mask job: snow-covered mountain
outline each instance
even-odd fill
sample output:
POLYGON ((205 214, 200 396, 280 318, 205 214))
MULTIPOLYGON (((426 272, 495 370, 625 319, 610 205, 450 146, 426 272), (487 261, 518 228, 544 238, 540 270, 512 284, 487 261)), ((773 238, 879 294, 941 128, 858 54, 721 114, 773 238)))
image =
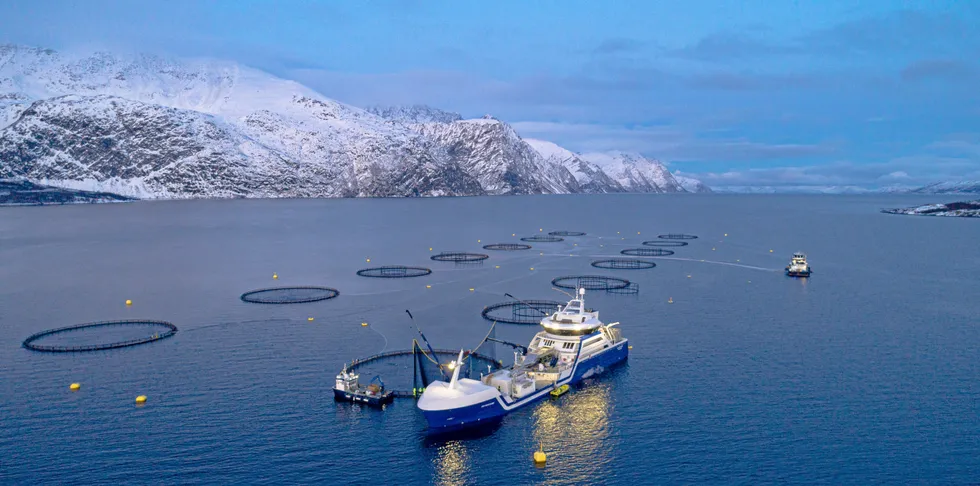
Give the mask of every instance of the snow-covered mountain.
MULTIPOLYGON (((51 50, 0 45, 0 178, 17 177, 44 184, 150 198, 227 197, 357 197, 559 193, 592 192, 568 165, 541 156, 508 125, 496 119, 462 120, 459 115, 425 107, 359 109, 330 99, 298 83, 230 62, 207 60, 175 60, 146 55, 121 56, 109 53, 63 54, 51 50)), ((671 185, 632 185, 623 189, 672 193, 671 185)), ((630 175, 655 173, 657 164, 648 163, 630 175)), ((587 169, 597 171, 588 181, 601 181, 604 174, 592 164, 587 169)))
POLYGON ((710 188, 697 179, 690 177, 684 176, 674 173, 673 176, 676 181, 686 191, 692 193, 708 193, 712 192, 710 188))
POLYGON ((625 188, 618 182, 610 177, 598 166, 582 159, 579 154, 574 153, 551 142, 533 139, 524 139, 537 153, 547 161, 563 166, 574 176, 583 193, 605 193, 626 192, 625 188))
POLYGON ((980 181, 948 181, 944 182, 935 183, 911 190, 910 192, 920 194, 980 194, 980 181))
POLYGON ((587 153, 580 156, 583 160, 591 163, 599 168, 622 186, 628 192, 668 193, 686 192, 664 165, 656 160, 646 158, 639 154, 614 151, 607 153, 587 153))

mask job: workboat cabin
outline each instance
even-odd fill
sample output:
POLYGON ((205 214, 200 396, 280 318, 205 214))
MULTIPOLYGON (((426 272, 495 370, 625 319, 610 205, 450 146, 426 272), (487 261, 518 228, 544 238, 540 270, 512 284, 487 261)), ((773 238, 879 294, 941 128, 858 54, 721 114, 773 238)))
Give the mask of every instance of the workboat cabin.
POLYGON ((811 270, 808 264, 806 255, 801 252, 795 252, 790 263, 786 268, 786 274, 795 277, 809 277, 811 270))
POLYGON ((618 322, 606 325, 599 318, 599 313, 585 306, 585 289, 578 289, 575 296, 564 306, 543 317, 540 322, 542 329, 531 340, 525 353, 515 352, 515 361, 512 367, 481 376, 480 381, 458 377, 458 365, 450 382, 433 382, 425 390, 418 403, 429 423, 430 428, 452 428, 498 418, 511 411, 546 396, 549 392, 569 389, 564 385, 573 385, 626 360, 628 356, 628 343, 617 327, 618 322))

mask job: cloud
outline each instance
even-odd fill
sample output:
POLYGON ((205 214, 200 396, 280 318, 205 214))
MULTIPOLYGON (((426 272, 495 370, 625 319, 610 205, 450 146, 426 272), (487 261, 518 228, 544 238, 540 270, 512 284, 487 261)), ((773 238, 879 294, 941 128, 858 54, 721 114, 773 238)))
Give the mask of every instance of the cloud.
POLYGON ((602 152, 616 150, 638 152, 670 162, 688 162, 692 161, 717 162, 805 159, 830 154, 837 150, 834 146, 826 144, 765 143, 739 138, 705 138, 688 129, 672 125, 631 127, 543 122, 516 122, 511 125, 523 136, 549 140, 577 152, 602 152))
POLYGON ((645 46, 645 42, 630 38, 609 38, 600 43, 593 51, 596 54, 605 55, 634 52, 638 51, 645 46))
POLYGON ((871 188, 897 185, 904 186, 918 186, 941 181, 974 180, 980 177, 980 157, 947 157, 927 153, 893 158, 884 162, 870 163, 859 163, 843 161, 817 165, 768 167, 715 172, 687 173, 713 187, 747 187, 754 186, 799 188, 809 186, 817 188, 849 186, 871 188))
POLYGON ((912 62, 900 71, 900 78, 905 81, 918 81, 935 79, 972 82, 976 80, 977 71, 976 67, 957 60, 947 59, 925 59, 912 62))
POLYGON ((774 39, 758 37, 749 32, 725 32, 710 34, 690 45, 667 52, 670 56, 700 61, 725 63, 767 58, 816 57, 839 61, 844 57, 896 54, 907 56, 926 55, 936 56, 962 54, 965 49, 980 47, 980 30, 976 29, 974 20, 967 16, 959 17, 950 13, 933 13, 910 10, 902 10, 881 15, 843 22, 829 28, 819 29, 782 39, 774 39))

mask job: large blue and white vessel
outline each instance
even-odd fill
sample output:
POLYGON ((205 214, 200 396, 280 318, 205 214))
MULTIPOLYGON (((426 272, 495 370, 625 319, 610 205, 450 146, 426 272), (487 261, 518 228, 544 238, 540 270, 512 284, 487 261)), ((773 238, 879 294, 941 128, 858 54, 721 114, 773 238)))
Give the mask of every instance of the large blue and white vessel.
POLYGON ((579 289, 575 297, 554 313, 543 318, 539 324, 544 328, 534 336, 525 354, 515 353, 515 363, 511 368, 499 370, 484 376, 479 380, 458 377, 464 353, 449 366, 455 368, 450 382, 436 381, 426 387, 417 404, 428 422, 430 431, 448 431, 466 427, 493 423, 508 413, 544 398, 553 390, 567 384, 573 385, 628 359, 629 350, 628 341, 616 326, 620 323, 602 324, 597 312, 586 309, 584 299, 585 289, 579 289))

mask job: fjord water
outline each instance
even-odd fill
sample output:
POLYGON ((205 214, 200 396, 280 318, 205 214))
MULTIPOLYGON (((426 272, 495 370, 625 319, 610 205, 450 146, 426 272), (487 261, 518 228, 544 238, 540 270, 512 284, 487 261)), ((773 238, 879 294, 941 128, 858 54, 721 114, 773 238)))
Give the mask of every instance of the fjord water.
MULTIPOLYGON (((430 199, 195 201, 0 209, 0 483, 228 484, 273 483, 601 484, 822 482, 831 484, 882 482, 960 483, 975 480, 980 464, 978 282, 980 226, 975 220, 884 215, 879 208, 916 205, 937 200, 910 196, 609 195, 430 199), (621 275, 640 284, 636 297, 589 292, 588 301, 606 322, 619 321, 633 348, 627 364, 564 395, 508 415, 498 429, 472 437, 426 438, 424 421, 411 400, 398 400, 384 411, 333 401, 330 387, 343 362, 383 350, 408 349, 415 334, 403 310, 410 309, 435 348, 458 348, 476 345, 489 328, 479 315, 483 306, 505 300, 504 291, 526 299, 562 299, 549 280, 563 274, 621 275), (21 348, 21 341, 33 332, 82 322, 131 318, 168 320, 181 328, 174 338, 138 347, 85 354, 41 354, 21 348), (619 271, 592 269, 588 262, 665 233, 688 233, 701 236, 651 270, 619 271), (516 241, 541 229, 589 232, 560 243, 537 243, 531 252, 494 252, 484 265, 462 266, 429 261, 430 249, 479 251, 483 244, 516 241), (318 303, 284 306, 245 304, 237 298, 243 291, 280 285, 324 285, 339 288, 341 297, 318 303), (411 279, 369 279, 354 275, 361 268, 387 263, 433 267, 433 275, 411 279), (815 273, 809 281, 786 278, 781 270, 796 250, 807 251, 815 273), (546 468, 533 467, 530 456, 540 442, 549 456, 546 468), (137 394, 149 397, 146 406, 134 406, 137 394)), ((499 325, 497 337, 526 343, 536 328, 499 325)), ((401 375, 386 369, 385 381, 410 387, 410 368, 401 375)))

